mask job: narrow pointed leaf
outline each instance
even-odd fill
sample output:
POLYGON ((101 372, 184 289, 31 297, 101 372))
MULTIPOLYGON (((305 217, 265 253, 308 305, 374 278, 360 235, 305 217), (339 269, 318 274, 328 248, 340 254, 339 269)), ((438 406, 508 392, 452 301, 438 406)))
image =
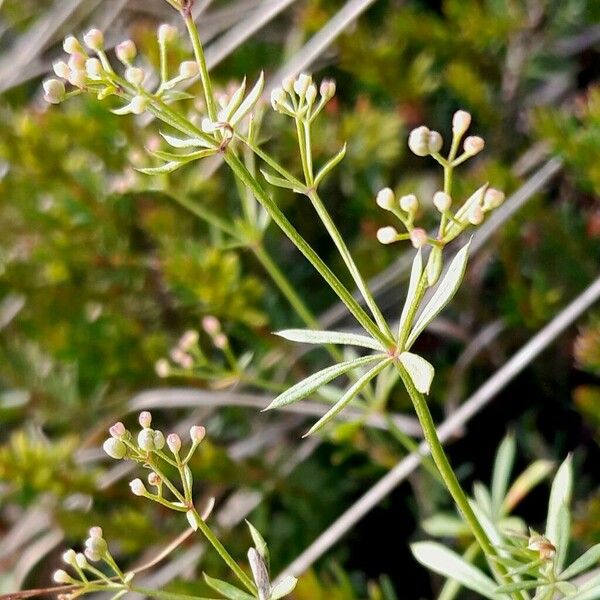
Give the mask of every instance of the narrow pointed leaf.
POLYGON ((541 586, 546 582, 539 580, 534 581, 530 580, 526 580, 503 585, 497 588, 497 593, 506 594, 521 590, 533 589, 541 586))
POLYGON ((420 542, 411 545, 411 549, 417 561, 434 572, 446 577, 457 581, 465 587, 491 600, 502 600, 502 596, 496 592, 497 584, 477 568, 465 560, 461 556, 438 543, 432 542, 420 542))
POLYGON ((211 577, 204 573, 204 579, 209 586, 229 600, 255 600, 254 597, 242 590, 224 581, 211 577))
POLYGON ((178 161, 183 164, 190 161, 206 157, 216 153, 216 150, 210 149, 205 149, 185 154, 178 154, 174 152, 157 150, 151 151, 150 153, 157 158, 167 161, 178 161))
POLYGON ((254 108, 254 106, 261 96, 264 86, 264 72, 261 71, 261 73, 256 83, 253 88, 232 116, 229 122, 233 126, 235 125, 254 108))
POLYGON ((238 89, 233 93, 227 105, 224 107, 219 116, 219 120, 226 122, 229 122, 234 113, 240 105, 246 89, 246 77, 244 77, 242 82, 238 89))
POLYGON ((596 600, 600 599, 600 575, 595 575, 579 587, 579 591, 573 596, 571 596, 571 600, 596 600))
POLYGON ((410 308, 413 303, 423 271, 423 264, 421 250, 418 251, 413 261, 410 278, 409 285, 405 302, 401 315, 399 326, 399 332, 402 332, 406 326, 406 322, 410 308))
MULTIPOLYGON (((561 465, 556 474, 551 487, 547 518, 545 535, 554 545, 558 544, 560 538, 564 536, 564 522, 565 516, 561 508, 564 506, 568 514, 571 498, 573 482, 572 463, 570 455, 561 465)), ((555 563, 560 571, 562 565, 559 561, 560 557, 564 558, 567 548, 557 548, 557 559, 555 563)), ((568 530, 567 532, 567 541, 568 539, 568 530)))
POLYGON ((492 505, 493 515, 500 516, 503 502, 507 492, 516 452, 516 445, 514 436, 510 434, 505 437, 500 445, 496 455, 493 472, 491 489, 492 505))
POLYGON ((172 136, 161 132, 160 134, 166 142, 170 145, 175 148, 181 148, 200 147, 207 148, 211 147, 207 142, 199 138, 189 138, 183 139, 172 136))
POLYGON ((468 258, 469 242, 456 254, 433 295, 430 300, 421 313, 411 332, 407 341, 406 348, 410 348, 420 334, 446 306, 454 296, 459 287, 464 275, 468 258))
POLYGON ((345 143, 340 151, 329 160, 320 170, 316 176, 314 182, 314 187, 316 188, 324 178, 330 172, 342 161, 345 156, 346 152, 347 145, 345 143))
POLYGON ((505 497, 502 509, 503 514, 509 513, 529 492, 551 473, 554 467, 554 462, 542 459, 534 462, 525 469, 517 478, 513 483, 505 497))
POLYGON ((290 189, 297 193, 305 193, 306 189, 304 186, 299 188, 298 185, 288 180, 271 174, 261 169, 261 173, 267 182, 276 187, 290 189))
POLYGON ((182 90, 167 90, 162 96, 163 101, 167 103, 172 102, 184 100, 193 99, 194 95, 191 94, 182 90))
POLYGON ((270 600, 279 600, 290 594, 295 588, 298 580, 294 577, 289 575, 272 587, 271 593, 270 600))
POLYGON ((569 579, 590 568, 596 565, 600 560, 600 544, 597 544, 589 549, 560 574, 561 579, 569 579))
POLYGON ((111 112, 116 115, 121 116, 129 114, 132 112, 131 105, 132 104, 128 104, 118 109, 112 109, 111 112))
POLYGON ((158 167, 139 168, 135 170, 145 174, 150 175, 170 173, 181 167, 183 163, 179 161, 170 161, 158 167))
POLYGON ((358 346, 372 349, 380 351, 384 350, 379 342, 367 336, 352 333, 331 331, 308 330, 300 329, 289 329, 276 332, 277 335, 291 341, 312 344, 337 344, 358 346))
POLYGON ((435 372, 434 367, 426 360, 419 355, 408 352, 401 352, 399 359, 401 363, 407 371, 418 391, 422 393, 428 394, 435 372))
POLYGON ((254 527, 250 521, 246 520, 246 523, 250 531, 253 542, 256 549, 262 557, 266 564, 269 568, 269 553, 268 548, 266 542, 263 537, 258 530, 254 527))
POLYGON ((360 377, 344 394, 329 411, 314 424, 304 437, 311 435, 320 429, 332 419, 353 399, 361 392, 364 387, 386 367, 390 364, 392 359, 389 358, 376 365, 360 377))
POLYGON ((367 365, 372 362, 379 361, 387 356, 383 354, 376 354, 357 358, 334 365, 320 371, 308 377, 279 395, 265 410, 269 410, 290 404, 306 397, 311 394, 323 385, 344 374, 354 369, 367 365))

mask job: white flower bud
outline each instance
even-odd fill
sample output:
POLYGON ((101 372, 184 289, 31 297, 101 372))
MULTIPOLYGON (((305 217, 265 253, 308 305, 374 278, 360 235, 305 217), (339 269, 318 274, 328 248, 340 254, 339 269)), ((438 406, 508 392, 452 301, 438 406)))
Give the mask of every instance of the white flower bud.
POLYGON ((394 227, 390 226, 379 228, 376 235, 379 242, 383 244, 390 244, 396 241, 398 236, 398 232, 394 227))
POLYGON ((484 141, 481 137, 477 136, 470 136, 465 139, 463 147, 465 152, 470 155, 474 155, 482 151, 485 145, 484 141))
POLYGON ((410 195, 405 195, 400 198, 399 203, 402 210, 410 214, 416 213, 419 207, 419 203, 417 197, 413 194, 408 194, 410 195))
POLYGON ((112 437, 105 440, 103 444, 103 449, 106 454, 112 458, 118 460, 122 459, 126 456, 127 448, 123 441, 112 437))
POLYGON ((101 527, 99 526, 94 526, 89 529, 88 534, 90 538, 98 539, 103 538, 103 531, 101 527))
POLYGON ((221 329, 221 325, 219 320, 215 316, 207 315, 202 320, 202 326, 205 331, 208 335, 213 336, 218 333, 219 333, 221 329))
POLYGON ((167 437, 166 441, 170 451, 174 454, 178 453, 181 448, 182 443, 181 439, 179 435, 175 433, 170 433, 167 437))
POLYGON ((69 57, 68 61, 68 65, 71 71, 75 71, 84 70, 86 65, 86 58, 83 54, 79 53, 74 53, 69 57))
POLYGON ((148 411, 143 411, 139 414, 138 421, 141 427, 145 428, 149 428, 151 424, 152 420, 152 416, 150 412, 148 411))
POLYGON ((454 113, 452 123, 452 131, 455 136, 462 136, 467 131, 470 126, 471 122, 471 116, 468 112, 461 110, 454 113))
POLYGON ((125 427, 122 422, 117 422, 109 428, 109 432, 112 437, 115 438, 119 439, 123 437, 127 432, 126 428, 125 427))
POLYGON ((292 93, 294 90, 294 86, 295 80, 294 78, 290 76, 291 77, 286 77, 282 82, 282 88, 288 93, 292 93))
POLYGON ((294 90, 298 96, 303 97, 305 96, 308 89, 312 82, 312 77, 306 74, 300 74, 296 80, 293 85, 294 90))
POLYGON ((206 434, 206 431, 204 427, 195 425, 190 428, 190 437, 193 444, 199 444, 204 438, 206 434))
POLYGON ((134 60, 137 55, 137 49, 135 43, 131 40, 125 40, 117 45, 115 48, 115 53, 119 61, 126 65, 130 63, 134 60))
POLYGON ((228 344, 228 340, 227 336, 223 333, 218 333, 220 334, 215 335, 213 339, 213 342, 216 348, 221 349, 222 349, 226 348, 228 344))
POLYGON ((179 70, 179 74, 181 78, 188 79, 195 77, 198 73, 198 64, 194 61, 185 61, 180 64, 179 70))
POLYGON ((144 429, 139 432, 137 439, 137 443, 140 449, 146 452, 150 452, 155 449, 154 440, 154 432, 150 429, 144 429))
POLYGON ((306 101, 309 105, 313 104, 317 96, 317 90, 315 85, 311 83, 308 87, 305 95, 306 101))
POLYGON ((376 202, 379 207, 385 210, 392 210, 396 205, 396 201, 394 193, 388 186, 379 191, 376 197, 376 202))
POLYGON ((271 95, 271 105, 275 111, 279 111, 281 105, 282 105, 286 102, 287 96, 284 90, 280 87, 279 87, 272 90, 271 95))
POLYGON ((96 562, 102 559, 102 555, 101 555, 90 548, 85 548, 84 553, 84 558, 87 558, 89 561, 96 562))
POLYGON ((91 537, 85 540, 85 546, 88 551, 89 550, 92 556, 98 556, 103 557, 106 553, 108 549, 107 543, 103 538, 99 537, 91 537))
POLYGON ((156 472, 152 471, 153 472, 150 472, 147 479, 149 484, 149 485, 157 487, 159 486, 161 482, 160 478, 156 472))
POLYGON ((83 49, 76 37, 72 36, 68 36, 64 39, 63 46, 64 51, 68 54, 83 53, 83 49))
POLYGON ((188 354, 178 347, 176 347, 171 350, 170 355, 173 361, 180 366, 185 369, 190 369, 193 367, 194 361, 191 355, 188 354))
POLYGON ((154 448, 157 450, 161 450, 165 445, 165 439, 163 433, 160 431, 155 431, 153 436, 153 440, 154 448))
POLYGON ((483 200, 483 207, 485 211, 492 210, 499 207, 503 203, 505 198, 505 194, 503 192, 493 188, 489 188, 485 193, 483 200))
POLYGON ((59 77, 63 79, 68 79, 70 73, 70 69, 68 65, 65 61, 58 61, 53 64, 53 69, 55 74, 59 77))
POLYGON ((68 584, 72 582, 73 580, 64 570, 60 569, 57 569, 53 574, 53 579, 56 583, 63 584, 68 584))
POLYGON ((68 80, 72 85, 81 89, 85 88, 87 78, 87 74, 85 70, 72 70, 68 80))
POLYGON ((187 330, 182 336, 179 341, 178 345, 182 350, 187 351, 198 343, 199 337, 198 331, 194 330, 187 330))
POLYGON ((178 32, 177 28, 171 25, 167 24, 161 24, 158 29, 158 40, 160 44, 166 44, 170 43, 174 41, 176 37, 178 32))
POLYGON ((328 101, 335 95, 336 89, 336 83, 332 80, 322 80, 319 91, 324 100, 328 101))
POLYGON ((96 28, 93 28, 86 33, 83 38, 86 45, 89 49, 96 51, 102 50, 104 46, 104 37, 103 32, 96 28))
POLYGON ((63 562, 64 562, 69 565, 74 566, 76 563, 76 552, 72 549, 70 549, 63 553, 62 558, 63 562))
POLYGON ((431 154, 439 152, 441 150, 443 143, 443 139, 440 133, 436 131, 430 131, 428 143, 428 149, 431 154))
POLYGON ((145 73, 143 69, 136 67, 128 67, 125 71, 125 79, 130 83, 136 86, 140 86, 143 82, 145 77, 145 73))
POLYGON ((164 378, 168 377, 170 373, 170 366, 169 361, 163 358, 156 361, 155 366, 155 371, 159 377, 164 378))
POLYGON ((44 99, 48 102, 53 104, 57 104, 61 102, 65 97, 65 87, 64 83, 60 80, 56 79, 50 79, 43 82, 44 95, 44 99))
POLYGON ((87 74, 90 78, 98 78, 103 76, 104 70, 100 61, 96 58, 91 58, 86 61, 85 65, 85 69, 87 74))
POLYGON ((484 219, 484 212, 481 206, 475 204, 470 210, 468 216, 468 221, 473 225, 478 225, 482 223, 484 219))
POLYGON ((130 488, 132 493, 137 496, 144 496, 148 493, 141 479, 137 478, 129 483, 130 488))
POLYGON ((443 213, 449 210, 452 203, 452 200, 450 196, 442 191, 439 191, 434 194, 433 199, 433 203, 437 210, 443 213))
POLYGON ((78 567, 83 569, 87 567, 88 566, 88 562, 84 554, 82 553, 77 553, 76 556, 76 562, 78 567))
POLYGON ((425 125, 412 130, 409 135, 408 146, 413 153, 421 157, 429 155, 429 139, 430 131, 425 125))
POLYGON ((418 249, 424 247, 427 242, 427 233, 424 229, 420 228, 414 228, 410 233, 410 240, 414 248, 418 249))
POLYGON ((132 113, 138 115, 142 114, 146 110, 148 103, 147 99, 140 95, 136 95, 138 96, 133 97, 130 103, 130 108, 132 113))

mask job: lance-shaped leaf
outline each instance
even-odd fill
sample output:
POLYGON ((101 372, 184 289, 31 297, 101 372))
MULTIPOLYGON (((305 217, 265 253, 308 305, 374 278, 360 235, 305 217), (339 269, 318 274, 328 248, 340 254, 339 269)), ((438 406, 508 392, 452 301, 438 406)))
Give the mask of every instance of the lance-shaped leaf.
POLYGON ((332 419, 353 399, 359 394, 370 381, 374 378, 386 367, 391 363, 392 359, 388 358, 373 367, 359 378, 343 395, 329 411, 315 423, 303 437, 311 435, 320 429, 332 419))
POLYGON ((595 575, 579 587, 579 591, 574 595, 570 597, 570 600, 598 600, 600 597, 600 575, 595 575))
POLYGON ((491 600, 503 600, 503 596, 496 592, 497 584, 481 571, 454 552, 436 542, 420 542, 411 545, 411 549, 417 561, 432 571, 450 579, 456 580, 465 587, 491 600))
POLYGON ((409 336, 405 347, 409 349, 421 333, 446 306, 454 296, 459 287, 464 275, 468 258, 469 242, 458 252, 451 262, 447 270, 433 295, 419 316, 409 336))
POLYGON ((557 548, 557 554, 555 560, 556 568, 561 570, 566 554, 568 537, 569 531, 568 532, 569 507, 571 499, 573 482, 572 463, 570 455, 560 466, 552 483, 548 509, 545 535, 557 548), (561 542, 562 547, 559 547, 559 542, 561 542))
POLYGON ((164 92, 162 96, 162 100, 167 103, 183 100, 193 99, 194 97, 193 95, 187 92, 180 90, 169 90, 164 92))
POLYGON ((359 346, 380 351, 384 350, 379 342, 365 335, 344 332, 297 329, 289 329, 276 332, 275 334, 288 340, 296 342, 311 344, 335 344, 359 346))
POLYGON ((231 117, 229 123, 233 126, 243 119, 254 107, 261 95, 264 87, 264 72, 261 71, 260 75, 254 87, 253 88, 231 117))
POLYGON ((170 161, 158 167, 137 168, 136 170, 142 173, 149 175, 163 174, 170 173, 176 170, 181 167, 183 163, 179 161, 170 161))
POLYGON ((238 588, 224 581, 211 577, 204 573, 204 579, 209 586, 229 600, 256 600, 253 596, 238 588))
POLYGON ((496 517, 500 517, 503 502, 507 492, 516 452, 516 444, 514 435, 508 434, 503 440, 498 449, 495 460, 492 479, 491 492, 493 513, 496 517))
POLYGON ((261 173, 268 183, 276 187, 284 188, 289 189, 297 193, 305 194, 307 192, 307 188, 304 186, 300 186, 296 183, 290 181, 286 179, 273 175, 262 169, 261 168, 261 173))
POLYGON ((435 373, 434 367, 426 360, 420 356, 409 352, 402 352, 399 357, 400 362, 404 366, 415 386, 419 392, 427 394, 429 393, 431 383, 435 373))
POLYGON ((250 521, 246 520, 246 523, 250 531, 253 542, 256 549, 262 557, 266 565, 268 569, 270 560, 268 548, 266 542, 263 537, 258 530, 254 527, 250 521))
POLYGON ((561 579, 569 579, 594 566, 600 561, 600 544, 596 544, 585 552, 560 574, 561 579))
POLYGON ((158 150, 149 151, 151 154, 157 158, 167 161, 179 161, 183 164, 195 160, 200 159, 214 154, 218 151, 215 149, 204 149, 184 154, 179 154, 174 152, 158 150))
POLYGON ((510 512, 529 492, 551 473, 555 464, 551 461, 541 459, 528 466, 514 481, 505 497, 502 508, 502 513, 505 514, 510 512))
POLYGON ((242 82, 238 89, 234 92, 226 105, 221 110, 218 115, 218 121, 229 122, 236 109, 239 107, 245 92, 246 88, 246 78, 245 76, 242 82))
POLYGON ((197 147, 208 148, 212 147, 208 142, 202 139, 198 138, 187 138, 181 139, 161 132, 160 134, 166 142, 170 145, 175 148, 184 148, 197 147))
POLYGON ((295 588, 298 580, 294 577, 288 575, 283 579, 272 587, 271 593, 270 600, 279 600, 290 594, 295 588))
POLYGON ((404 330, 410 309, 414 301, 423 271, 423 264, 421 250, 418 251, 413 261, 407 294, 399 324, 399 335, 404 330))
POLYGON ((372 362, 381 360, 388 357, 384 354, 376 354, 363 357, 356 358, 328 367, 308 377, 287 390, 274 399, 270 405, 262 410, 269 410, 290 404, 306 397, 323 385, 344 374, 354 369, 367 365, 372 362))
POLYGON ((347 146, 345 143, 341 150, 328 161, 320 170, 316 176, 314 182, 314 187, 316 188, 328 173, 332 171, 339 162, 344 158, 346 151, 347 146))

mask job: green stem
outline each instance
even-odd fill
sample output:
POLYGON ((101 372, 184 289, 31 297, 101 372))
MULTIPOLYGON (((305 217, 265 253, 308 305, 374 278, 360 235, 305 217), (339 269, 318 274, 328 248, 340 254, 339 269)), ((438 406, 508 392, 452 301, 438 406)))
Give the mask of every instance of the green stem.
POLYGON ((205 537, 240 581, 248 590, 252 595, 256 594, 256 586, 252 581, 231 556, 206 523, 197 512, 195 508, 192 509, 195 519, 199 529, 205 537))
POLYGON ((191 14, 184 14, 184 19, 193 48, 195 58, 199 68, 204 97, 210 121, 217 122, 217 111, 212 89, 212 86, 208 69, 198 30, 191 14))
POLYGON ((224 154, 224 159, 237 176, 251 189, 255 196, 276 223, 309 261, 333 290, 365 330, 375 339, 382 343, 386 348, 391 343, 387 336, 383 334, 350 293, 313 249, 291 224, 276 204, 269 196, 255 178, 251 175, 237 156, 228 150, 224 154))
POLYGON ((196 596, 174 593, 135 586, 131 586, 130 591, 161 600, 210 600, 212 599, 203 598, 196 596))

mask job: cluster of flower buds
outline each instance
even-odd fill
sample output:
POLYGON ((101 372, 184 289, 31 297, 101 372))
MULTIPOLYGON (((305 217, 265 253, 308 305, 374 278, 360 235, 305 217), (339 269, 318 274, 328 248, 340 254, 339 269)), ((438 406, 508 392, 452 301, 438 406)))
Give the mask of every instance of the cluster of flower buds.
MULTIPOLYGON (((470 225, 478 225, 482 223, 486 214, 501 205, 505 196, 501 191, 491 188, 486 184, 474 192, 455 212, 452 208, 453 202, 448 186, 447 191, 438 191, 433 194, 432 203, 440 214, 440 225, 437 233, 431 238, 424 229, 414 226, 415 216, 419 208, 419 202, 414 194, 405 195, 398 199, 390 188, 384 188, 376 195, 376 202, 379 207, 393 213, 405 227, 407 233, 399 233, 395 227, 389 226, 380 228, 377 233, 378 240, 384 244, 390 244, 397 241, 409 239, 414 247, 418 249, 428 244, 440 248, 454 239, 470 225)), ((410 149, 418 156, 430 155, 444 167, 446 181, 451 181, 452 172, 454 168, 483 149, 484 145, 483 139, 477 136, 470 136, 465 139, 463 145, 463 154, 457 157, 458 148, 463 137, 471 123, 471 114, 460 110, 453 115, 452 128, 453 137, 451 149, 446 159, 439 154, 443 144, 443 139, 439 133, 422 126, 411 131, 408 142, 410 149)))
POLYGON ((199 74, 196 61, 185 61, 180 64, 178 74, 171 78, 166 78, 166 53, 163 51, 166 45, 176 39, 177 29, 169 25, 161 25, 158 30, 158 41, 161 48, 161 83, 154 92, 144 88, 144 83, 148 78, 147 72, 133 64, 138 52, 133 40, 126 40, 116 45, 115 56, 123 66, 123 74, 118 74, 111 64, 105 51, 103 33, 98 29, 92 28, 83 37, 83 45, 73 35, 64 39, 63 47, 68 56, 67 61, 61 60, 54 63, 53 69, 59 79, 50 79, 43 82, 44 96, 47 101, 54 104, 59 103, 69 96, 85 91, 95 93, 100 100, 115 93, 127 100, 127 104, 114 112, 118 114, 142 114, 148 107, 153 95, 166 101, 180 99, 185 95, 173 89, 180 82, 191 79, 199 74), (67 94, 65 82, 74 87, 67 94))
POLYGON ((64 563, 73 569, 76 576, 71 575, 63 569, 56 570, 53 575, 54 581, 59 584, 76 586, 72 594, 68 594, 62 597, 69 598, 75 598, 87 593, 105 590, 119 593, 122 590, 126 589, 134 576, 133 572, 125 573, 118 567, 108 548, 108 544, 104 538, 102 529, 96 525, 89 530, 89 535, 84 544, 85 548, 83 553, 70 549, 65 552, 62 557, 64 563), (110 576, 89 563, 101 561, 106 564, 115 575, 110 576), (92 575, 91 580, 87 574, 92 575))
POLYGON ((300 74, 297 78, 289 77, 283 80, 282 86, 274 89, 271 94, 271 103, 274 110, 300 120, 310 122, 314 120, 324 107, 335 95, 336 87, 335 82, 328 80, 323 80, 318 90, 310 75, 300 74), (317 103, 317 96, 320 97, 317 103))

